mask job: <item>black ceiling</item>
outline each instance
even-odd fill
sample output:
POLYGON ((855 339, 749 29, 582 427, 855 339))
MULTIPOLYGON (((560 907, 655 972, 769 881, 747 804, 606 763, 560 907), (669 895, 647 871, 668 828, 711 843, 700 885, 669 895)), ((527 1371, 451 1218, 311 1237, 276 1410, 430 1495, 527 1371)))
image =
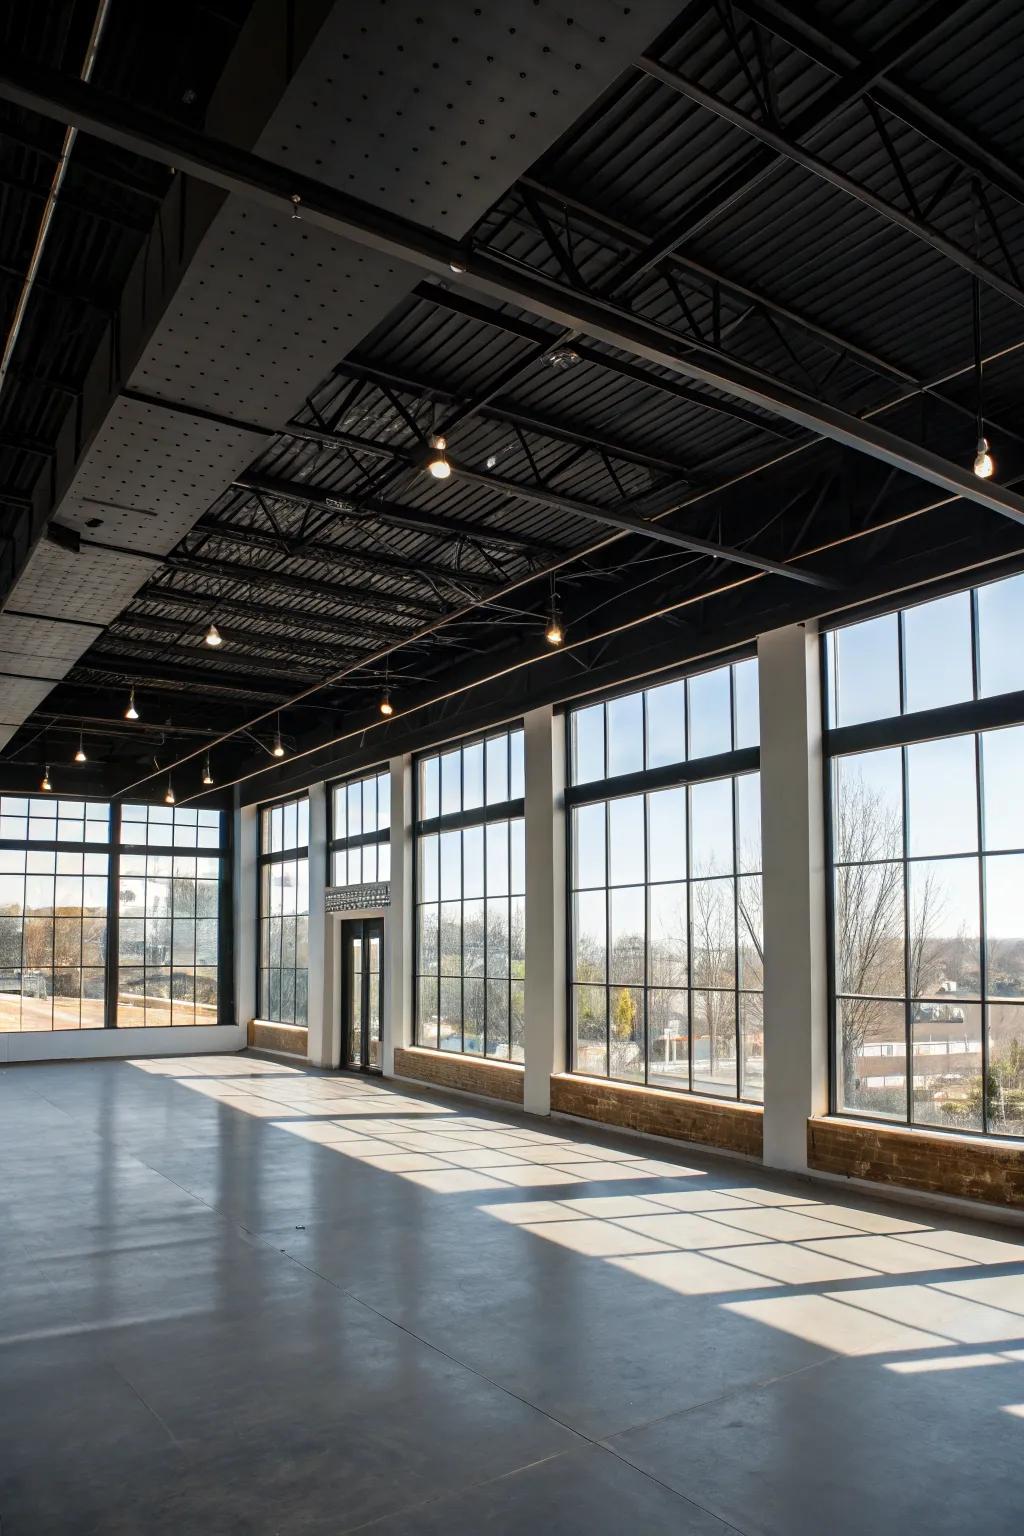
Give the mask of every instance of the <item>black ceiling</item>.
MULTIPOLYGON (((125 688, 134 682, 166 729, 165 760, 237 731, 214 751, 219 782, 243 776, 247 799, 317 770, 374 760, 446 727, 455 730, 748 640, 764 627, 838 609, 1021 550, 1020 522, 936 488, 912 465, 896 467, 755 402, 476 292, 455 273, 424 278, 275 430, 259 424, 265 450, 209 507, 5 749, 6 782, 25 781, 84 718, 113 788, 145 777, 150 751, 113 723, 125 688), (265 752, 278 712, 290 753, 334 743, 298 765, 273 767, 265 752), (569 644, 556 654, 542 638, 553 570, 569 644), (444 433, 455 473, 439 483, 423 467, 430 434, 444 433), (382 724, 376 702, 389 684, 398 715, 382 724), (211 618, 225 639, 216 652, 202 642, 211 618)), ((463 244, 468 256, 494 257, 513 283, 539 275, 616 316, 646 321, 718 376, 740 363, 768 384, 890 430, 908 444, 969 468, 977 436, 973 322, 980 315, 986 425, 1003 487, 1024 474, 1024 122, 1019 85, 1024 57, 1024 12, 1016 3, 714 3, 691 4, 513 187, 494 186, 492 205, 463 244)), ((168 172, 157 163, 81 135, 33 310, 0 405, 0 522, 11 534, 101 338, 103 317, 153 224, 168 172)), ((247 7, 194 5, 115 6, 96 90, 195 125, 247 7)), ((0 103, 0 293, 9 316, 63 130, 44 116, 0 103)), ((73 75, 93 5, 7 7, 4 46, 73 75)), ((452 88, 452 107, 471 136, 474 92, 452 88)), ((390 17, 416 43, 415 7, 390 5, 390 17)), ((222 401, 222 415, 246 424, 244 406, 222 401)))

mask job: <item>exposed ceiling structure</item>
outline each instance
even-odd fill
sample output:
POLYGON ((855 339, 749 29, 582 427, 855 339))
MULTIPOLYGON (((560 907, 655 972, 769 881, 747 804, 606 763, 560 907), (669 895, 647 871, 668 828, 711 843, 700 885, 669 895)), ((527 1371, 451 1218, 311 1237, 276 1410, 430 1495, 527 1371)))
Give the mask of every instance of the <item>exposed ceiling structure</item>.
MULTIPOLYGON (((220 86, 205 78, 185 113, 140 85, 154 57, 114 3, 88 84, 57 39, 35 34, 0 66, 0 131, 54 145, 69 122, 81 131, 69 162, 148 189, 134 227, 82 243, 93 205, 70 178, 36 304, 47 349, 23 341, 0 399, 0 510, 8 537, 0 634, 2 782, 30 786, 42 763, 69 760, 84 725, 94 761, 56 787, 160 793, 174 764, 179 799, 196 793, 208 750, 217 780, 256 798, 311 770, 373 761, 444 725, 453 731, 751 639, 765 627, 846 607, 953 572, 1015 558, 1024 546, 1024 282, 1024 124, 1018 104, 1024 17, 1012 2, 621 5, 461 5, 310 6, 288 34, 270 2, 229 18, 194 7, 194 26, 221 37, 220 86), (78 388, 100 355, 105 398, 74 443, 74 397, 36 396, 28 365, 78 388), (89 293, 102 280, 111 314, 122 288, 147 302, 132 345, 115 347, 104 315, 88 329, 89 293), (262 91, 237 91, 276 36, 288 35, 262 91), (979 431, 993 444, 995 476, 972 473, 979 431), (553 600, 566 623, 562 648, 544 642, 553 600), (451 475, 439 480, 426 469, 441 436, 451 475), (157 240, 161 275, 138 276, 157 240), (143 720, 121 719, 133 685, 143 720), (269 752, 279 728, 289 755, 279 766, 269 752)), ((1 135, 3 196, 25 232, 3 259, 16 274, 54 165, 22 161, 1 135)), ((88 35, 92 3, 61 8, 88 35)))

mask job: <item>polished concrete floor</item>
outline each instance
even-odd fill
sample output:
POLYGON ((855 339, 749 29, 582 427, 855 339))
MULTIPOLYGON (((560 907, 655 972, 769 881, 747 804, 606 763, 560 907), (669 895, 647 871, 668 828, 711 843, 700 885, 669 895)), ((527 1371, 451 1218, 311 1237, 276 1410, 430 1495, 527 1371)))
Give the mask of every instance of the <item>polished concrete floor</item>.
POLYGON ((770 1176, 744 1165, 352 1078, 320 1075, 245 1056, 14 1067, 0 1073, 0 1526, 3 1536, 377 1533, 381 1536, 718 1536, 735 1531, 763 1536, 987 1536, 1024 1530, 1024 1246, 1019 1232, 770 1176))

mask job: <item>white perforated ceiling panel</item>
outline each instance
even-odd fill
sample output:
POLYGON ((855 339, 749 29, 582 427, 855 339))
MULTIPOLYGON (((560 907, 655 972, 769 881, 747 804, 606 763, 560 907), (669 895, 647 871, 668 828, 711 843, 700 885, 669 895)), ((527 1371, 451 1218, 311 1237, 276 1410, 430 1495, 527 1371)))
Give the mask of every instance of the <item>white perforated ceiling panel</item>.
MULTIPOLYGON (((387 0, 357 6, 338 0, 254 147, 263 155, 416 221, 460 237, 674 16, 676 0, 647 0, 639 7, 592 0, 579 7, 510 0, 498 5, 435 0, 429 5, 387 0)), ((271 428, 283 425, 334 364, 370 332, 418 280, 418 272, 331 237, 301 219, 229 197, 214 218, 128 383, 137 391, 271 428)), ((251 434, 121 400, 113 407, 55 515, 93 538, 154 555, 166 553, 256 454, 260 441, 251 434)), ((45 544, 37 549, 8 603, 17 610, 111 621, 152 572, 151 563, 109 553, 71 557, 45 544)), ((4 714, 18 713, 8 698, 4 714)))

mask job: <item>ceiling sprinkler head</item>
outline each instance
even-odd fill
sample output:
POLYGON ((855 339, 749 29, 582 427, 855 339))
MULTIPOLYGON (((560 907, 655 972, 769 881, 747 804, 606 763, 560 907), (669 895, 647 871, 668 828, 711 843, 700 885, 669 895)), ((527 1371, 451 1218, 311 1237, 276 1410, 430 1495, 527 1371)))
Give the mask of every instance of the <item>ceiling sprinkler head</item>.
POLYGON ((580 355, 571 348, 557 348, 547 354, 546 360, 552 368, 563 371, 572 367, 580 361, 580 355))

